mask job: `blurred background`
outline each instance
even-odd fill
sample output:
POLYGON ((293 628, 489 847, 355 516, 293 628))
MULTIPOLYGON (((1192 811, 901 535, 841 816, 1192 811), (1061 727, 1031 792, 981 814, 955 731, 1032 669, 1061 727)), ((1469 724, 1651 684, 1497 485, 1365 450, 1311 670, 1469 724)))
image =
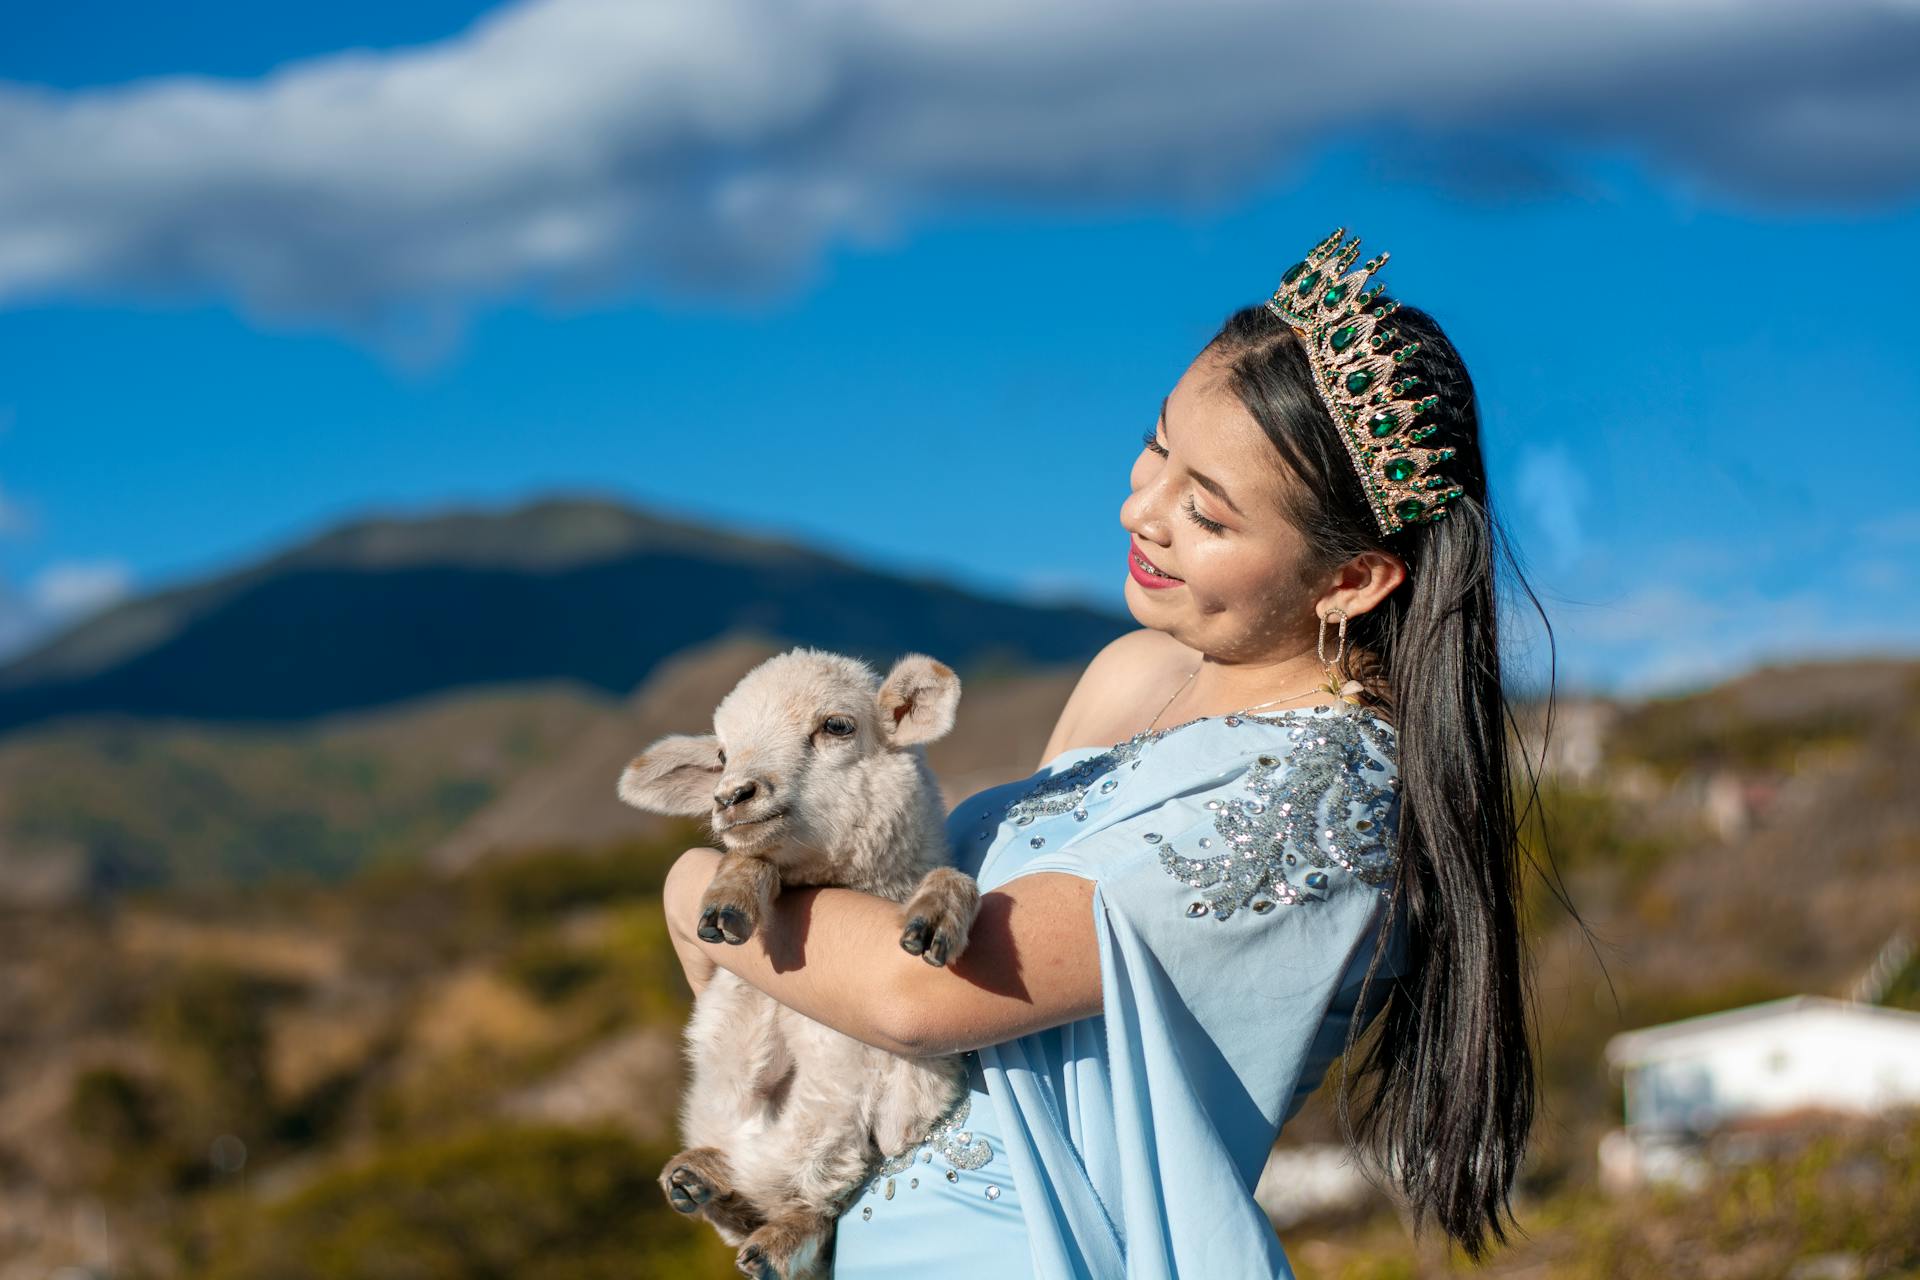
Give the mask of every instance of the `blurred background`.
MULTIPOLYGON (((340 0, 328 5, 65 3, 0 7, 0 1279, 729 1276, 731 1251, 668 1213, 653 1178, 672 1149, 686 993, 658 912, 665 865, 702 835, 619 804, 618 769, 658 735, 705 728, 714 701, 761 657, 802 642, 887 662, 918 648, 961 670, 960 726, 929 754, 951 801, 1030 771, 1084 661, 1125 629, 1118 507, 1161 398, 1216 326, 1337 226, 1394 255, 1381 280, 1446 326, 1476 377, 1496 502, 1544 615, 1509 581, 1507 655, 1535 871, 1526 886, 1545 1103, 1517 1201, 1526 1234, 1484 1270, 1516 1278, 1920 1276, 1920 787, 1920 503, 1913 494, 1920 365, 1904 304, 1920 283, 1920 13, 1911 0, 1369 4, 789 0, 340 0)), ((1341 1161, 1328 1088, 1286 1129, 1260 1193, 1302 1277, 1421 1278, 1467 1269, 1341 1161)))

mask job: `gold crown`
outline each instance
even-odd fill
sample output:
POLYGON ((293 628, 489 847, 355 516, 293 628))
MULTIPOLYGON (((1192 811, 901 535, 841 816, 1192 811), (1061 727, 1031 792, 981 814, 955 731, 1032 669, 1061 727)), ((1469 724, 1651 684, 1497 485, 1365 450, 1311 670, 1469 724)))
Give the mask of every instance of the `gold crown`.
POLYGON ((1384 536, 1411 524, 1444 518, 1447 500, 1464 492, 1432 468, 1455 455, 1454 448, 1430 448, 1417 444, 1438 429, 1435 424, 1416 425, 1420 416, 1438 405, 1439 397, 1408 394, 1421 379, 1399 367, 1419 349, 1419 342, 1396 346, 1399 333, 1378 323, 1401 305, 1391 298, 1374 306, 1385 286, 1364 290, 1366 282, 1390 257, 1385 251, 1347 275, 1360 250, 1358 237, 1342 246, 1346 228, 1339 228, 1285 274, 1267 306, 1287 322, 1302 339, 1313 370, 1315 386, 1341 434, 1384 536))

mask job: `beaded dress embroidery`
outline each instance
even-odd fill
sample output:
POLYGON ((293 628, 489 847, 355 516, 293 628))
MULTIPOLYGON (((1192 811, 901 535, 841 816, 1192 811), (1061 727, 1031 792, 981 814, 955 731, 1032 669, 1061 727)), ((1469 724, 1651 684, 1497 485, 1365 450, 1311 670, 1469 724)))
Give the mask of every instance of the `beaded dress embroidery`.
POLYGON ((1398 780, 1362 750, 1365 737, 1384 755, 1387 748, 1378 722, 1355 716, 1336 716, 1317 726, 1295 726, 1289 735, 1301 744, 1283 760, 1268 754, 1259 755, 1247 775, 1248 798, 1207 801, 1223 852, 1208 855, 1216 837, 1199 837, 1199 857, 1185 857, 1157 832, 1143 833, 1143 840, 1156 845, 1162 867, 1184 883, 1209 891, 1186 907, 1188 916, 1211 914, 1223 921, 1242 906, 1264 915, 1278 904, 1293 904, 1315 897, 1291 883, 1286 869, 1304 862, 1316 868, 1303 876, 1305 891, 1324 890, 1329 880, 1323 868, 1337 864, 1373 886, 1391 882, 1397 863, 1386 825, 1398 780))
MULTIPOLYGON (((1077 1277, 1186 1275, 1284 1277, 1293 1273, 1250 1191, 1275 1134, 1325 1075, 1362 1000, 1358 991, 1396 866, 1395 728, 1366 707, 1338 704, 1197 718, 1102 747, 1063 751, 1037 777, 990 788, 960 802, 948 817, 957 868, 976 875, 987 893, 1024 874, 1058 870, 1092 880, 1102 969, 1103 1013, 969 1053, 970 1087, 916 1146, 880 1164, 839 1223, 835 1276, 875 1280, 908 1264, 929 1277, 1003 1273, 1077 1277)), ((1404 955, 1398 934, 1382 975, 1390 975, 1404 955)))
MULTIPOLYGON (((931 1127, 917 1145, 880 1162, 858 1195, 865 1199, 877 1190, 882 1201, 893 1201, 903 1174, 909 1189, 918 1189, 922 1172, 931 1177, 936 1156, 948 1167, 943 1171, 946 1182, 957 1183, 962 1171, 977 1171, 988 1165, 993 1155, 991 1143, 966 1128, 973 1099, 970 1091, 963 1094, 931 1127)), ((998 1200, 1003 1193, 998 1182, 987 1182, 981 1191, 987 1200, 998 1200)), ((862 1220, 871 1220, 875 1206, 867 1204, 861 1206, 862 1220)), ((968 1053, 970 1061, 978 1055, 968 1053)))
MULTIPOLYGON (((1217 833, 1229 851, 1188 859, 1168 844, 1160 848, 1161 863, 1171 875, 1195 887, 1216 887, 1204 903, 1189 904, 1188 915, 1225 918, 1242 905, 1264 914, 1278 902, 1293 903, 1308 897, 1290 882, 1283 868, 1297 865, 1302 858, 1314 866, 1342 865, 1373 885, 1390 881, 1396 864, 1385 819, 1399 780, 1369 757, 1362 744, 1383 755, 1391 750, 1392 728, 1370 713, 1347 712, 1328 717, 1314 728, 1296 725, 1290 734, 1300 745, 1287 751, 1285 772, 1275 776, 1283 760, 1262 754, 1248 776, 1249 797, 1235 802, 1211 801, 1217 833), (1347 811, 1357 802, 1365 812, 1351 818, 1347 811)), ((1041 781, 1006 809, 1006 819, 1023 828, 1040 818, 1071 812, 1078 822, 1088 818, 1084 802, 1101 776, 1097 792, 1105 796, 1119 786, 1118 768, 1138 769, 1142 752, 1155 740, 1213 717, 1200 716, 1163 729, 1144 731, 1041 781)), ((1248 721, 1281 724, 1305 708, 1225 716, 1221 721, 1230 729, 1248 721)), ((1321 889, 1327 880, 1323 872, 1308 872, 1306 887, 1321 889)), ((1201 837, 1200 849, 1211 849, 1213 837, 1201 837)), ((1142 837, 1155 845, 1163 838, 1156 832, 1142 837)), ((1031 848, 1045 847, 1045 837, 1033 837, 1031 848)))

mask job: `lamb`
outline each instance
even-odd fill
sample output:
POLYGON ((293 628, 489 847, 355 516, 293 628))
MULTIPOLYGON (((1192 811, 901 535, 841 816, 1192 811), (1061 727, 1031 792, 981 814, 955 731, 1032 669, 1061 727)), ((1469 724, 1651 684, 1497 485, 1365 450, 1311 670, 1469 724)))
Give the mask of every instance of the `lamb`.
MULTIPOLYGON (((759 663, 719 702, 711 735, 667 735, 629 763, 619 777, 618 796, 641 810, 707 818, 726 855, 702 900, 696 932, 705 940, 740 944, 752 936, 783 885, 839 885, 903 902, 901 947, 937 967, 962 955, 980 902, 975 880, 951 867, 943 798, 924 756, 924 744, 944 736, 953 724, 961 685, 951 668, 921 653, 902 656, 883 680, 863 661, 830 652, 798 647, 759 663)), ((698 997, 685 1033, 690 1072, 680 1116, 686 1148, 667 1163, 660 1182, 676 1211, 705 1215, 729 1246, 739 1246, 735 1264, 756 1280, 797 1280, 821 1270, 835 1221, 879 1160, 910 1150, 967 1086, 959 1056, 907 1058, 867 1045, 787 1009, 723 968, 698 997)))

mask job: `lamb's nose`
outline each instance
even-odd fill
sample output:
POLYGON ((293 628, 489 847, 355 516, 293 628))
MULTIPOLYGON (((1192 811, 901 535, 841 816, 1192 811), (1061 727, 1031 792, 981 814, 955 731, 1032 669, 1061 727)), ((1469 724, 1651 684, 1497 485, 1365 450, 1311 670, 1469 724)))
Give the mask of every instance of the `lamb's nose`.
POLYGON ((751 780, 743 783, 731 793, 719 798, 721 807, 731 807, 751 798, 757 792, 757 784, 751 780))

